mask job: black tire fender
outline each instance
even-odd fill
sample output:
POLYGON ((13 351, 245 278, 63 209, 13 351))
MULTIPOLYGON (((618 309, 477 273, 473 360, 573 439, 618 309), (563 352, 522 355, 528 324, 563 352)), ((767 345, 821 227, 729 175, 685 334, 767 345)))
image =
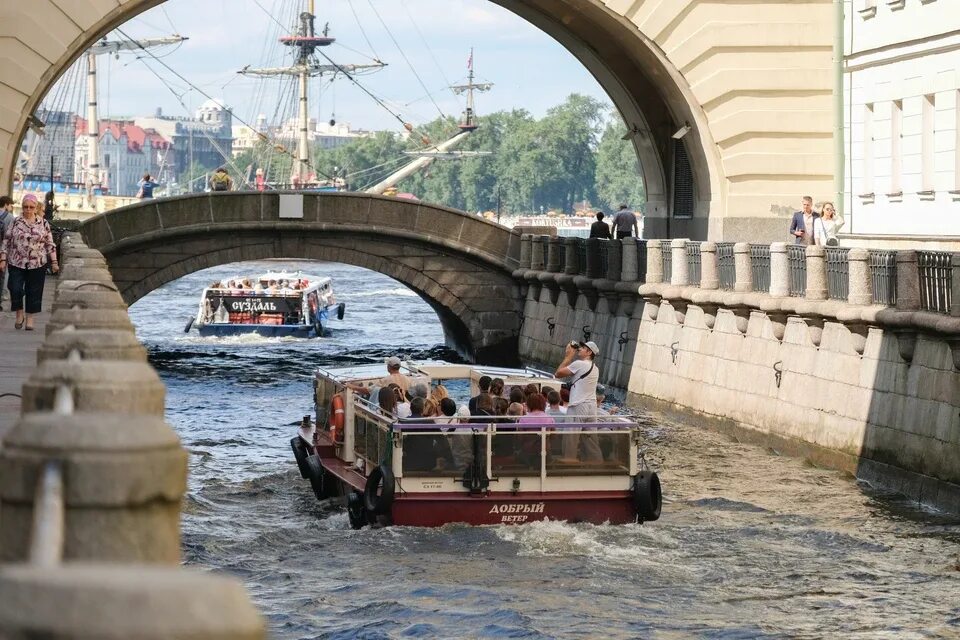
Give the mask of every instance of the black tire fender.
POLYGON ((343 320, 345 313, 345 303, 340 302, 338 306, 337 315, 338 320, 343 320))
POLYGON ((305 479, 309 478, 309 470, 306 464, 306 459, 308 455, 305 444, 300 436, 296 436, 291 439, 290 443, 301 477, 305 479))
POLYGON ((395 477, 390 467, 382 465, 375 468, 367 478, 363 494, 364 506, 369 514, 380 515, 389 513, 395 494, 395 477))
POLYGON ((354 491, 347 496, 347 511, 349 523, 352 529, 359 530, 368 523, 367 514, 364 504, 364 496, 358 492, 354 491))
POLYGON ((318 500, 324 500, 327 496, 324 483, 325 477, 325 471, 317 454, 313 454, 306 457, 305 464, 308 469, 308 473, 307 477, 310 481, 311 487, 315 496, 318 500))
POLYGON ((641 522, 658 520, 661 514, 662 500, 661 484, 658 475, 648 469, 643 469, 635 476, 632 490, 634 505, 638 517, 641 522))
POLYGON ((314 320, 314 326, 316 337, 323 337, 324 333, 324 328, 319 318, 314 320))
POLYGON ((191 317, 186 324, 184 329, 184 333, 188 333, 194 324, 195 318, 191 317))

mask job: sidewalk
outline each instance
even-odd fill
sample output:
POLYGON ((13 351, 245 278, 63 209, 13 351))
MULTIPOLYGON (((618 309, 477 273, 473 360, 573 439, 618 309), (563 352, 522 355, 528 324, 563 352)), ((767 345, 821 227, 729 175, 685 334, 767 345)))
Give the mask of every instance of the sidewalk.
POLYGON ((3 310, 0 314, 0 395, 12 393, 18 397, 5 396, 0 398, 0 439, 12 427, 19 418, 21 412, 20 399, 21 387, 36 366, 36 353, 45 340, 45 327, 49 318, 58 278, 48 276, 45 284, 42 307, 43 311, 34 317, 35 330, 31 332, 14 329, 15 315, 9 309, 11 304, 8 300, 3 302, 3 310))

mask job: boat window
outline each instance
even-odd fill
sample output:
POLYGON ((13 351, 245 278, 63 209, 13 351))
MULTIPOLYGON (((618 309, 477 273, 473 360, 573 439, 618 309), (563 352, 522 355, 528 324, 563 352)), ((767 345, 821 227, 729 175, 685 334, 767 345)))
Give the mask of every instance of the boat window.
POLYGON ((539 476, 541 472, 541 432, 512 431, 510 426, 498 425, 496 433, 492 435, 491 452, 491 467, 494 477, 500 475, 523 476, 539 476))
POLYGON ((546 468, 547 476, 566 475, 617 475, 629 473, 630 461, 630 431, 612 431, 606 428, 596 428, 584 427, 583 431, 555 431, 547 432, 547 461, 546 468))

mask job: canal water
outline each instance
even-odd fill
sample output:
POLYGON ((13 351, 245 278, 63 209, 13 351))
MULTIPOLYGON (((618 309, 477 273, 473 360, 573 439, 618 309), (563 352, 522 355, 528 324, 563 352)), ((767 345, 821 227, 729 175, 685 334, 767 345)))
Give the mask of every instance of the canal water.
POLYGON ((379 361, 394 353, 413 358, 447 357, 437 316, 419 297, 385 276, 345 265, 287 262, 283 266, 332 277, 338 298, 347 303, 346 315, 323 340, 243 338, 209 339, 182 332, 204 285, 227 276, 260 273, 282 265, 264 262, 219 267, 183 278, 147 296, 130 308, 132 317, 167 388, 167 416, 190 453, 190 484, 183 517, 184 559, 190 565, 226 572, 243 580, 268 622, 273 638, 907 638, 960 637, 960 519, 918 510, 842 475, 689 425, 641 412, 647 431, 649 457, 660 467, 666 497, 661 521, 644 525, 599 526, 550 522, 498 527, 400 528, 351 530, 343 511, 322 509, 295 468, 288 444, 301 417, 311 412, 311 369, 319 365, 379 361))

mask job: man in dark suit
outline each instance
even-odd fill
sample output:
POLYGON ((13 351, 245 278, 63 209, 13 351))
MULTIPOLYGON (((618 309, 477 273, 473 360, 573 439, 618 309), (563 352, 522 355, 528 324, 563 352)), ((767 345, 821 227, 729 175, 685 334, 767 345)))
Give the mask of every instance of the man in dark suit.
POLYGON ((813 210, 813 200, 811 196, 803 196, 802 201, 802 210, 794 213, 790 227, 790 234, 795 236, 795 244, 802 245, 809 245, 814 244, 815 240, 814 231, 814 221, 819 217, 813 210))
POLYGON ((592 238, 611 239, 610 228, 607 224, 603 222, 604 216, 603 212, 597 212, 596 217, 597 221, 592 224, 589 237, 592 238))

